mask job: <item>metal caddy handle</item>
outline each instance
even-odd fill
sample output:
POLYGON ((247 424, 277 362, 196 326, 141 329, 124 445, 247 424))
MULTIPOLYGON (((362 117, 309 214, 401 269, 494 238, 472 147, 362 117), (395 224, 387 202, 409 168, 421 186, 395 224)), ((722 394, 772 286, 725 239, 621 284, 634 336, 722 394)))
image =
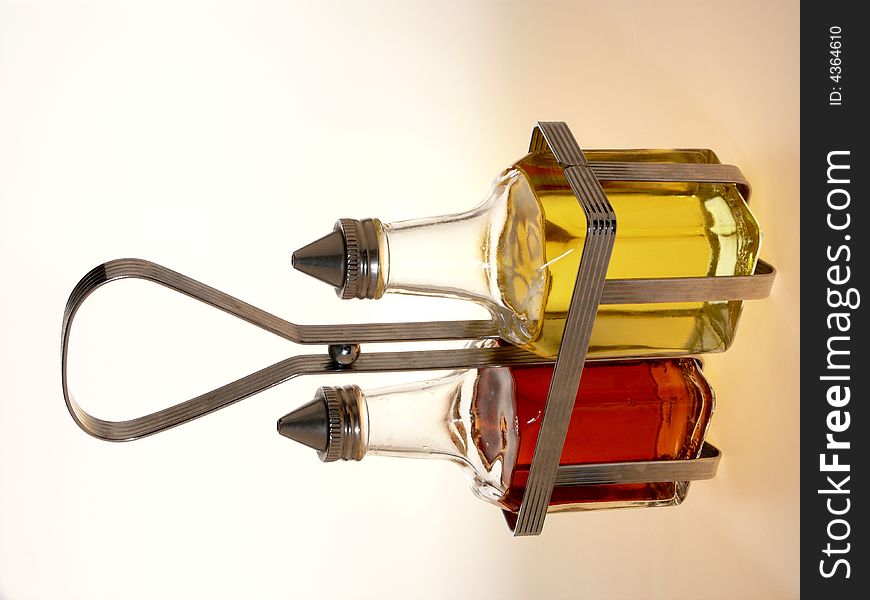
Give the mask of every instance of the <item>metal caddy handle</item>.
MULTIPOLYGON (((163 266, 142 259, 119 259, 102 264, 85 275, 73 290, 66 305, 62 326, 62 390, 70 415, 83 431, 108 441, 128 441, 151 435, 200 417, 300 375, 317 374, 431 370, 546 364, 554 362, 516 347, 362 353, 360 343, 499 338, 494 322, 484 320, 433 322, 329 325, 299 325, 281 318, 163 266), (206 393, 157 412, 124 421, 109 421, 93 416, 81 408, 69 390, 67 365, 70 337, 76 312, 91 293, 103 285, 124 278, 146 279, 193 298, 294 343, 329 345, 329 353, 293 356, 206 393)), ((530 150, 549 149, 561 166, 586 216, 588 230, 571 304, 523 499, 518 514, 505 514, 516 536, 540 534, 554 486, 700 480, 714 477, 721 453, 706 442, 698 458, 687 460, 643 461, 562 466, 558 465, 585 359, 598 304, 616 304, 760 299, 769 296, 776 269, 759 259, 754 275, 649 279, 604 280, 616 231, 616 219, 599 180, 713 182, 738 184, 748 201, 750 187, 740 171, 732 165, 598 162, 587 161, 565 122, 540 122, 533 131, 530 150)))

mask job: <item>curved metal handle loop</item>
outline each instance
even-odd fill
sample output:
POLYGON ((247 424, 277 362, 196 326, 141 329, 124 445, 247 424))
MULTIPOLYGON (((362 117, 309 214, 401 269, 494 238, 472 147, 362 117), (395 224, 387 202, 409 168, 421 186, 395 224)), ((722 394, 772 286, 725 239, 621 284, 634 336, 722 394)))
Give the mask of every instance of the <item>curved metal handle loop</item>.
MULTIPOLYGON (((62 388, 67 407, 74 420, 84 431, 98 438, 113 441, 125 441, 156 433, 219 409, 278 383, 265 381, 277 364, 187 401, 148 415, 125 421, 109 421, 92 416, 79 405, 69 390, 68 369, 69 342, 75 315, 86 299, 99 288, 113 281, 126 278, 135 278, 151 281, 215 307, 291 341, 298 341, 304 338, 299 326, 279 318, 206 285, 152 262, 138 259, 119 259, 98 266, 85 275, 74 288, 65 307, 62 328, 62 388)), ((321 366, 322 360, 311 360, 318 357, 294 357, 278 364, 295 374, 321 366)))

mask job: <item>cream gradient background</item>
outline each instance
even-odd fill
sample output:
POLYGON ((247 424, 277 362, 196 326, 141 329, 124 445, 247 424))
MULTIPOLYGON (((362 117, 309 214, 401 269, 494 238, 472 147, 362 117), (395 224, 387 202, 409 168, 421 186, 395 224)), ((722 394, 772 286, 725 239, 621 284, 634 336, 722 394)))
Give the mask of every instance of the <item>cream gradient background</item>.
MULTIPOLYGON (((0 2, 0 528, 0 599, 25 598, 793 598, 798 595, 799 103, 798 2, 252 2, 0 2), (352 379, 303 377, 182 428, 138 442, 116 445, 92 439, 75 426, 62 403, 59 367, 60 320, 68 292, 88 269, 108 259, 133 255, 162 263, 285 317, 308 323, 470 317, 481 313, 453 302, 396 297, 376 302, 339 302, 329 289, 289 270, 289 252, 326 232, 338 216, 404 218, 465 210, 479 201, 496 172, 523 153, 535 120, 566 120, 585 147, 709 147, 744 170, 754 187, 753 208, 766 233, 763 255, 781 270, 770 300, 748 303, 732 351, 708 358, 705 369, 719 396, 710 438, 726 452, 716 480, 696 483, 683 507, 551 516, 539 539, 511 539, 497 510, 473 498, 459 470, 449 463, 383 459, 328 465, 274 433, 276 418, 310 398, 318 385, 352 379)), ((86 406, 104 416, 128 417, 193 395, 303 350, 149 285, 126 281, 93 296, 74 335, 73 386, 86 406)), ((369 388, 403 378, 383 375, 355 378, 369 388)))

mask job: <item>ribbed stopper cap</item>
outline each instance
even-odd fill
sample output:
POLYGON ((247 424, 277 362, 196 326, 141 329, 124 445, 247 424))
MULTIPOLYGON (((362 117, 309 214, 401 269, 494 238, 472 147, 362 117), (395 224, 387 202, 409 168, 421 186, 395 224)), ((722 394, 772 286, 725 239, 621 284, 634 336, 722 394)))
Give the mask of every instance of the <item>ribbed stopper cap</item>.
POLYGON ((317 450, 320 460, 330 462, 340 459, 349 460, 360 460, 365 452, 362 440, 359 404, 362 398, 361 392, 357 386, 345 386, 341 387, 321 387, 313 400, 289 413, 278 420, 277 427, 279 434, 317 450))
POLYGON ((373 219, 356 220, 343 218, 338 220, 332 232, 294 252, 292 256, 292 266, 298 270, 335 287, 337 295, 343 299, 358 298, 378 298, 379 257, 380 253, 377 231, 381 223, 373 219))

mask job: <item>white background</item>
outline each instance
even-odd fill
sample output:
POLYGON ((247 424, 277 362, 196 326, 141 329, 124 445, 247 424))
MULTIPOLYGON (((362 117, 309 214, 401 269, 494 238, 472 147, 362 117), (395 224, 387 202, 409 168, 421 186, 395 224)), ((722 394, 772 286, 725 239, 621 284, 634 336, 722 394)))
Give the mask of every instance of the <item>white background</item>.
MULTIPOLYGON (((0 0, 0 594, 0 598, 641 598, 792 598, 798 596, 798 242, 798 22, 798 2, 513 2, 22 2, 0 0), (339 216, 392 220, 465 210, 478 202, 499 170, 524 153, 535 120, 566 120, 585 147, 709 147, 744 170, 754 187, 752 206, 766 233, 763 255, 781 270, 771 299, 748 303, 732 350, 707 358, 706 371, 719 396, 710 438, 726 452, 716 480, 694 484, 685 505, 675 508, 550 516, 541 538, 512 539, 498 510, 472 497, 458 468, 448 463, 369 458, 361 463, 321 464, 312 453, 275 434, 275 420, 336 378, 299 378, 192 424, 134 443, 113 444, 92 439, 75 426, 62 403, 59 362, 60 322, 67 295, 85 271, 111 258, 130 256, 152 259, 290 319, 308 323, 473 317, 482 313, 452 302, 396 297, 375 302, 339 302, 327 287, 289 269, 290 251, 327 232, 339 216)), ((185 399, 294 353, 307 351, 145 283, 122 282, 92 296, 73 337, 72 386, 84 405, 103 416, 128 417, 185 399)), ((365 388, 396 379, 384 375, 355 378, 365 388)))

